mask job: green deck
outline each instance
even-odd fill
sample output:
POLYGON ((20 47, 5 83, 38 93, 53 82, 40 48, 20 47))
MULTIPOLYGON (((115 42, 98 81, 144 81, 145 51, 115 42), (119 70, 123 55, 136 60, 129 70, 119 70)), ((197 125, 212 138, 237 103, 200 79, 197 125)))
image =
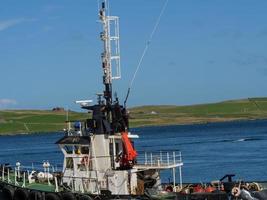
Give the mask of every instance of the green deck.
MULTIPOLYGON (((48 185, 48 182, 40 183, 33 183, 29 184, 28 181, 28 180, 26 177, 25 184, 25 188, 47 192, 55 192, 55 185, 52 184, 48 185)), ((6 176, 4 181, 2 180, 2 176, 0 182, 4 182, 9 184, 11 185, 15 185, 15 177, 14 173, 10 173, 9 182, 7 180, 7 176, 6 176)), ((17 181, 17 185, 15 186, 22 187, 23 187, 23 181, 17 181)))
POLYGON ((37 190, 39 190, 47 192, 55 192, 55 187, 54 185, 50 185, 38 183, 34 183, 26 185, 26 188, 37 190))

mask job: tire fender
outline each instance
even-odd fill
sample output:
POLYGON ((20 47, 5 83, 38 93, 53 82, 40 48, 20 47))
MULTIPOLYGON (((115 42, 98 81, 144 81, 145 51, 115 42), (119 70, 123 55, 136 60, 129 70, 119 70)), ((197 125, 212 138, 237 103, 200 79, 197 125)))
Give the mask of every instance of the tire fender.
POLYGON ((28 198, 29 193, 28 192, 26 189, 21 188, 17 188, 14 193, 14 195, 13 200, 27 200, 28 198))
POLYGON ((2 194, 3 200, 13 200, 14 194, 14 188, 9 186, 4 186, 2 190, 2 194))
POLYGON ((76 198, 74 194, 72 193, 66 192, 68 193, 62 193, 62 197, 61 195, 62 200, 76 200, 76 198))
POLYGON ((53 193, 47 193, 45 196, 45 200, 60 200, 60 198, 57 194, 53 193))
POLYGON ((35 191, 31 191, 29 194, 29 200, 43 200, 41 192, 35 191))
POLYGON ((88 195, 83 195, 79 197, 79 200, 93 200, 93 198, 88 195))

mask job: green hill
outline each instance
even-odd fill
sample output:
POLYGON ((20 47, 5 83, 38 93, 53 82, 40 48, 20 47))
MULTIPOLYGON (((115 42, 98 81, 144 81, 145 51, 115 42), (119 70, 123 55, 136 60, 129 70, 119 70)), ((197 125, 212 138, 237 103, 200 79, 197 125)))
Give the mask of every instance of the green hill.
MULTIPOLYGON (((66 125, 65 123, 66 119, 66 112, 59 112, 43 110, 5 110, 0 112, 0 134, 11 133, 22 133, 37 132, 41 132, 60 131, 64 129, 66 125)), ((89 115, 86 113, 69 112, 69 120, 85 119, 89 115)))
POLYGON ((267 98, 249 98, 251 99, 237 100, 225 101, 223 102, 206 104, 185 106, 146 106, 138 107, 130 109, 131 113, 131 121, 133 126, 154 125, 158 124, 160 125, 183 124, 202 123, 213 122, 217 122, 237 120, 254 119, 260 119, 267 118, 267 98))
MULTIPOLYGON (((152 106, 144 106, 132 108, 129 109, 130 113, 130 123, 132 127, 143 126, 165 125, 182 124, 204 123, 211 122, 217 122, 237 120, 256 119, 260 119, 267 118, 267 98, 253 98, 249 99, 228 101, 217 103, 206 104, 186 106, 174 106, 170 105, 152 106)), ((42 132, 59 131, 65 128, 66 112, 59 112, 36 110, 4 110, 0 112, 0 134, 6 134, 38 132, 42 132)), ((84 119, 88 117, 88 113, 69 112, 69 120, 73 120, 84 119)))

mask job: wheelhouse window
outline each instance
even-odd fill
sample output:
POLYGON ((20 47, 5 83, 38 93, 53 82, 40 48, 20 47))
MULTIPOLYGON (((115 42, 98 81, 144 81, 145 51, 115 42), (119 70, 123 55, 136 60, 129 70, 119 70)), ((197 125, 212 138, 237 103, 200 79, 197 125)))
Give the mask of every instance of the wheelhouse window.
POLYGON ((73 163, 73 159, 71 158, 66 158, 66 168, 69 169, 73 169, 74 168, 73 163))
POLYGON ((65 145, 64 147, 64 151, 65 150, 67 154, 72 154, 73 152, 73 146, 65 145))
POLYGON ((81 154, 89 154, 89 147, 87 146, 82 146, 81 149, 81 154))

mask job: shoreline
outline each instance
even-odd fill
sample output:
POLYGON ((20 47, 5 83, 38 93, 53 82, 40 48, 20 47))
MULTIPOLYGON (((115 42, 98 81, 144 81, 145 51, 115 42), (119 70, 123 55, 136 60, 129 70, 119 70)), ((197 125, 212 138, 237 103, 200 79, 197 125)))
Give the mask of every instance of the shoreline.
MULTIPOLYGON (((225 119, 219 120, 201 121, 197 121, 189 123, 170 123, 152 124, 147 124, 135 126, 132 126, 131 129, 145 128, 154 127, 162 127, 177 126, 181 126, 200 125, 211 124, 224 123, 239 122, 252 121, 263 120, 267 120, 267 118, 251 118, 243 119, 237 118, 239 119, 225 119)), ((13 132, 5 133, 0 133, 0 139, 2 135, 3 136, 15 136, 32 135, 49 134, 58 133, 62 133, 63 135, 63 130, 55 130, 51 131, 45 131, 31 132, 25 133, 27 132, 21 132, 11 133, 13 132)))
MULTIPOLYGON (((129 123, 131 128, 137 128, 155 126, 186 125, 201 124, 222 122, 267 119, 267 98, 249 98, 251 99, 235 100, 205 104, 184 106, 168 105, 151 105, 129 108, 129 116, 130 114, 129 123)), ((38 110, 0 110, 0 135, 22 135, 43 133, 60 132, 66 127, 66 111, 38 110)), ((80 112, 68 111, 68 121, 83 121, 91 117, 91 114, 84 112, 80 112)))

